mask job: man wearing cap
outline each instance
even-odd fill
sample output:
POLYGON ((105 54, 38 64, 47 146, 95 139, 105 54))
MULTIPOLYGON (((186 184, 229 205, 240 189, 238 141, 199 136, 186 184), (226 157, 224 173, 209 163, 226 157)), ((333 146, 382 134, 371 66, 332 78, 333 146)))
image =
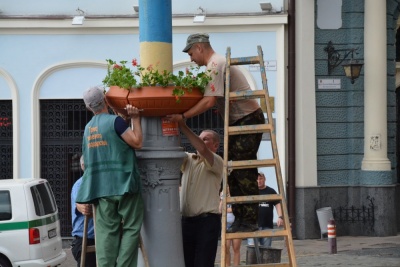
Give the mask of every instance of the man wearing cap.
POLYGON ((143 140, 139 112, 137 108, 128 104, 126 110, 131 124, 132 130, 121 117, 109 114, 103 91, 101 87, 93 87, 84 92, 83 98, 87 108, 95 114, 85 128, 82 148, 85 165, 85 170, 76 200, 77 203, 90 203, 95 205, 95 230, 97 266, 101 267, 118 266, 116 267, 137 266, 139 235, 143 219, 144 209, 141 194, 141 182, 135 153, 135 149, 141 149, 143 140), (122 231, 122 238, 119 236, 122 231))
MULTIPOLYGON (((211 46, 209 39, 209 35, 204 33, 191 34, 187 39, 186 47, 182 51, 188 54, 193 62, 200 66, 204 66, 211 71, 212 79, 206 88, 203 98, 193 107, 187 111, 181 114, 174 114, 167 117, 174 121, 178 121, 193 117, 206 111, 216 105, 219 113, 224 119, 225 101, 224 95, 225 87, 225 71, 226 61, 225 57, 216 53, 211 46)), ((230 105, 229 120, 229 126, 238 126, 260 124, 265 124, 264 115, 257 101, 253 99, 233 101, 230 105)), ((241 160, 250 160, 257 159, 257 153, 261 140, 263 134, 234 135, 229 137, 229 143, 228 160, 236 161, 241 160)), ((231 196, 258 195, 257 176, 257 168, 250 169, 241 169, 232 171, 228 178, 228 182, 231 196)), ((233 210, 235 217, 235 221, 226 232, 247 232, 257 230, 258 208, 258 203, 253 203, 249 204, 235 204, 233 210)), ((230 67, 230 76, 231 92, 251 89, 244 75, 237 66, 230 67)))

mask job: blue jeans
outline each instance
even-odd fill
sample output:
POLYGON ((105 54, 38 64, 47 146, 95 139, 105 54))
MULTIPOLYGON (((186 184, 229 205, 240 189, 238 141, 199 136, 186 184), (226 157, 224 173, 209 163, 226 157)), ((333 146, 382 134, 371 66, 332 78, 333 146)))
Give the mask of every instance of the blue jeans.
MULTIPOLYGON (((267 247, 271 247, 272 242, 272 238, 268 237, 263 237, 265 238, 256 238, 261 246, 267 247)), ((253 246, 254 244, 254 239, 252 238, 248 238, 247 240, 247 244, 253 246)), ((259 227, 259 230, 265 230, 270 229, 272 228, 264 227, 259 227)))

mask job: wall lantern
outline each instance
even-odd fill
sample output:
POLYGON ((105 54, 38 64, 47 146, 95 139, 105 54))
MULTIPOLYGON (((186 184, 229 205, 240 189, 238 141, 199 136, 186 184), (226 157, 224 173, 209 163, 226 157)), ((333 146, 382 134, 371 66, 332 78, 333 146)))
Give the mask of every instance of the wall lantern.
POLYGON ((346 77, 350 78, 353 85, 356 78, 357 79, 360 75, 363 64, 359 62, 353 58, 355 51, 359 48, 343 49, 335 49, 333 46, 332 41, 329 41, 328 45, 325 47, 324 51, 328 53, 328 74, 331 75, 331 72, 338 66, 351 54, 351 58, 347 64, 343 64, 342 66, 344 70, 346 77), (342 54, 339 52, 344 52, 342 54))
POLYGON ((351 59, 348 64, 344 64, 342 65, 344 69, 346 77, 350 78, 351 79, 351 83, 354 84, 354 80, 358 78, 360 75, 363 64, 361 63, 359 63, 355 60, 351 59))

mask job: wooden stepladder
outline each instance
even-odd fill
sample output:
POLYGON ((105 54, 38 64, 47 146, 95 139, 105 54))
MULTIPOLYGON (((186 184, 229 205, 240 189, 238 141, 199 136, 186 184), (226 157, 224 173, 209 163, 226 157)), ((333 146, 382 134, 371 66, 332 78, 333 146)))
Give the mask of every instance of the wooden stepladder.
MULTIPOLYGON (((223 195, 227 196, 227 186, 230 172, 235 169, 241 169, 267 167, 274 167, 278 186, 278 194, 238 196, 232 196, 223 198, 222 221, 221 252, 221 267, 225 266, 226 252, 225 247, 227 239, 261 238, 264 237, 284 237, 289 261, 285 263, 259 264, 256 266, 297 266, 294 249, 286 202, 284 195, 284 189, 277 146, 270 99, 267 84, 267 80, 262 50, 261 46, 257 46, 258 55, 249 57, 231 58, 231 52, 230 47, 227 48, 226 57, 226 71, 225 106, 224 131, 224 159, 223 182, 223 195), (284 224, 282 228, 267 230, 261 230, 253 232, 246 232, 226 233, 226 219, 227 215, 226 208, 227 204, 244 203, 252 203, 264 201, 277 201, 281 204, 284 224), (228 138, 232 135, 254 134, 256 133, 269 133, 272 153, 272 158, 266 159, 235 161, 228 161, 228 138), (261 107, 265 103, 267 118, 265 124, 238 126, 229 126, 229 102, 242 99, 260 99, 261 107), (252 64, 259 64, 261 75, 263 90, 250 90, 246 91, 230 92, 230 67, 236 65, 249 65, 252 64)), ((258 263, 260 263, 260 257, 257 242, 255 242, 255 246, 258 263)), ((243 265, 246 266, 255 266, 253 265, 243 265)))

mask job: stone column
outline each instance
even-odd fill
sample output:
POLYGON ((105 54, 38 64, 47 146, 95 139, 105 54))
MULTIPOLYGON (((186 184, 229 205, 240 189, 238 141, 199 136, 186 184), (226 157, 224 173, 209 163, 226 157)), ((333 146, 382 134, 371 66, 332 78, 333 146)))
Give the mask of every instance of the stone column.
POLYGON ((387 156, 387 149, 388 145, 387 138, 387 50, 386 1, 365 0, 364 37, 364 60, 365 62, 364 73, 364 157, 362 163, 362 171, 390 171, 391 164, 387 156))
MULTIPOLYGON (((143 148, 137 154, 139 161, 139 167, 143 183, 143 197, 145 205, 145 214, 141 233, 148 258, 150 267, 165 266, 184 267, 181 222, 179 199, 180 166, 185 155, 180 144, 179 136, 162 136, 161 117, 143 117, 142 122, 144 141, 143 148)), ((140 64, 146 68, 151 65, 154 69, 172 71, 172 11, 171 0, 139 0, 139 10, 140 64)), ((143 264, 139 258, 139 266, 143 264)))

